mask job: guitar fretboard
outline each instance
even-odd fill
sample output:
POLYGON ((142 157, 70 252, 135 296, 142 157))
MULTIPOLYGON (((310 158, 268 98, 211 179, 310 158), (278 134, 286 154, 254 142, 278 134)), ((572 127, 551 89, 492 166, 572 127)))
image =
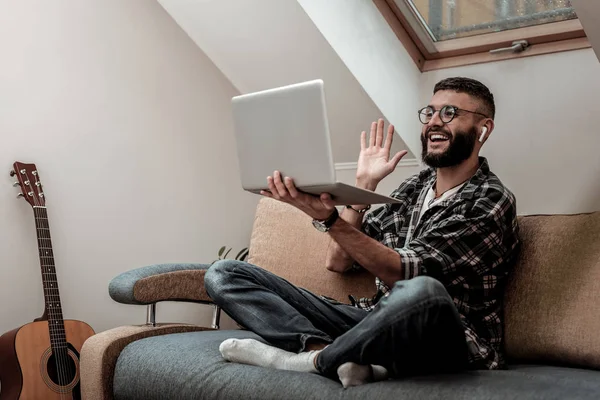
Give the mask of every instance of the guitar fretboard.
POLYGON ((67 345, 58 284, 53 254, 50 232, 46 207, 40 206, 33 206, 34 211, 38 244, 46 311, 47 311, 49 328, 50 339, 53 350, 66 349, 67 345))

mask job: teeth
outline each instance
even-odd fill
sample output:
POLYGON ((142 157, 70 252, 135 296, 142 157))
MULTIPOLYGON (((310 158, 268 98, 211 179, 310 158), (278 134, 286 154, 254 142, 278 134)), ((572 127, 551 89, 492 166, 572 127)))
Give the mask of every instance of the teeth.
POLYGON ((430 136, 430 139, 435 140, 445 140, 447 136, 438 134, 434 134, 430 136))

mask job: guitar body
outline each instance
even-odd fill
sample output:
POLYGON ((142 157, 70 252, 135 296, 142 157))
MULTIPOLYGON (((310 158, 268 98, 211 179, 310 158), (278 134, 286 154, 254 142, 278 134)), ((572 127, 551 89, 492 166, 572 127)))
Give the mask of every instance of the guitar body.
POLYGON ((7 333, 0 337, 0 377, 1 385, 0 400, 75 399, 80 399, 79 379, 79 353, 83 344, 95 332, 88 324, 75 320, 64 320, 65 333, 68 346, 68 360, 63 360, 63 365, 70 365, 63 371, 58 371, 51 346, 48 321, 32 322, 7 333), (58 374, 62 374, 64 385, 60 385, 58 374))

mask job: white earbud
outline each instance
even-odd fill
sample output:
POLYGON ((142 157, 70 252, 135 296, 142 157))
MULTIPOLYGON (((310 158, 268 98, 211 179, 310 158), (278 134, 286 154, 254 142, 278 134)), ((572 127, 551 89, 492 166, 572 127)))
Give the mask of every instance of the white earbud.
POLYGON ((484 139, 486 135, 488 130, 487 127, 484 126, 482 129, 480 139, 479 137, 479 142, 483 142, 484 139))

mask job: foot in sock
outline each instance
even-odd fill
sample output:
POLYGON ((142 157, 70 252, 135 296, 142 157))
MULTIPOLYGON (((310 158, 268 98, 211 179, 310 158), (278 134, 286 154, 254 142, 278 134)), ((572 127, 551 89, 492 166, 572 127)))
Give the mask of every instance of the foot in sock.
POLYGON ((277 369, 317 373, 314 363, 314 359, 319 351, 310 351, 297 354, 290 352, 271 346, 265 344, 253 339, 227 339, 219 345, 219 350, 222 354, 223 358, 231 362, 241 363, 277 369))
POLYGON ((352 362, 348 362, 341 365, 337 370, 338 376, 344 388, 361 385, 370 382, 385 380, 388 376, 388 372, 384 367, 376 365, 360 365, 352 362))

